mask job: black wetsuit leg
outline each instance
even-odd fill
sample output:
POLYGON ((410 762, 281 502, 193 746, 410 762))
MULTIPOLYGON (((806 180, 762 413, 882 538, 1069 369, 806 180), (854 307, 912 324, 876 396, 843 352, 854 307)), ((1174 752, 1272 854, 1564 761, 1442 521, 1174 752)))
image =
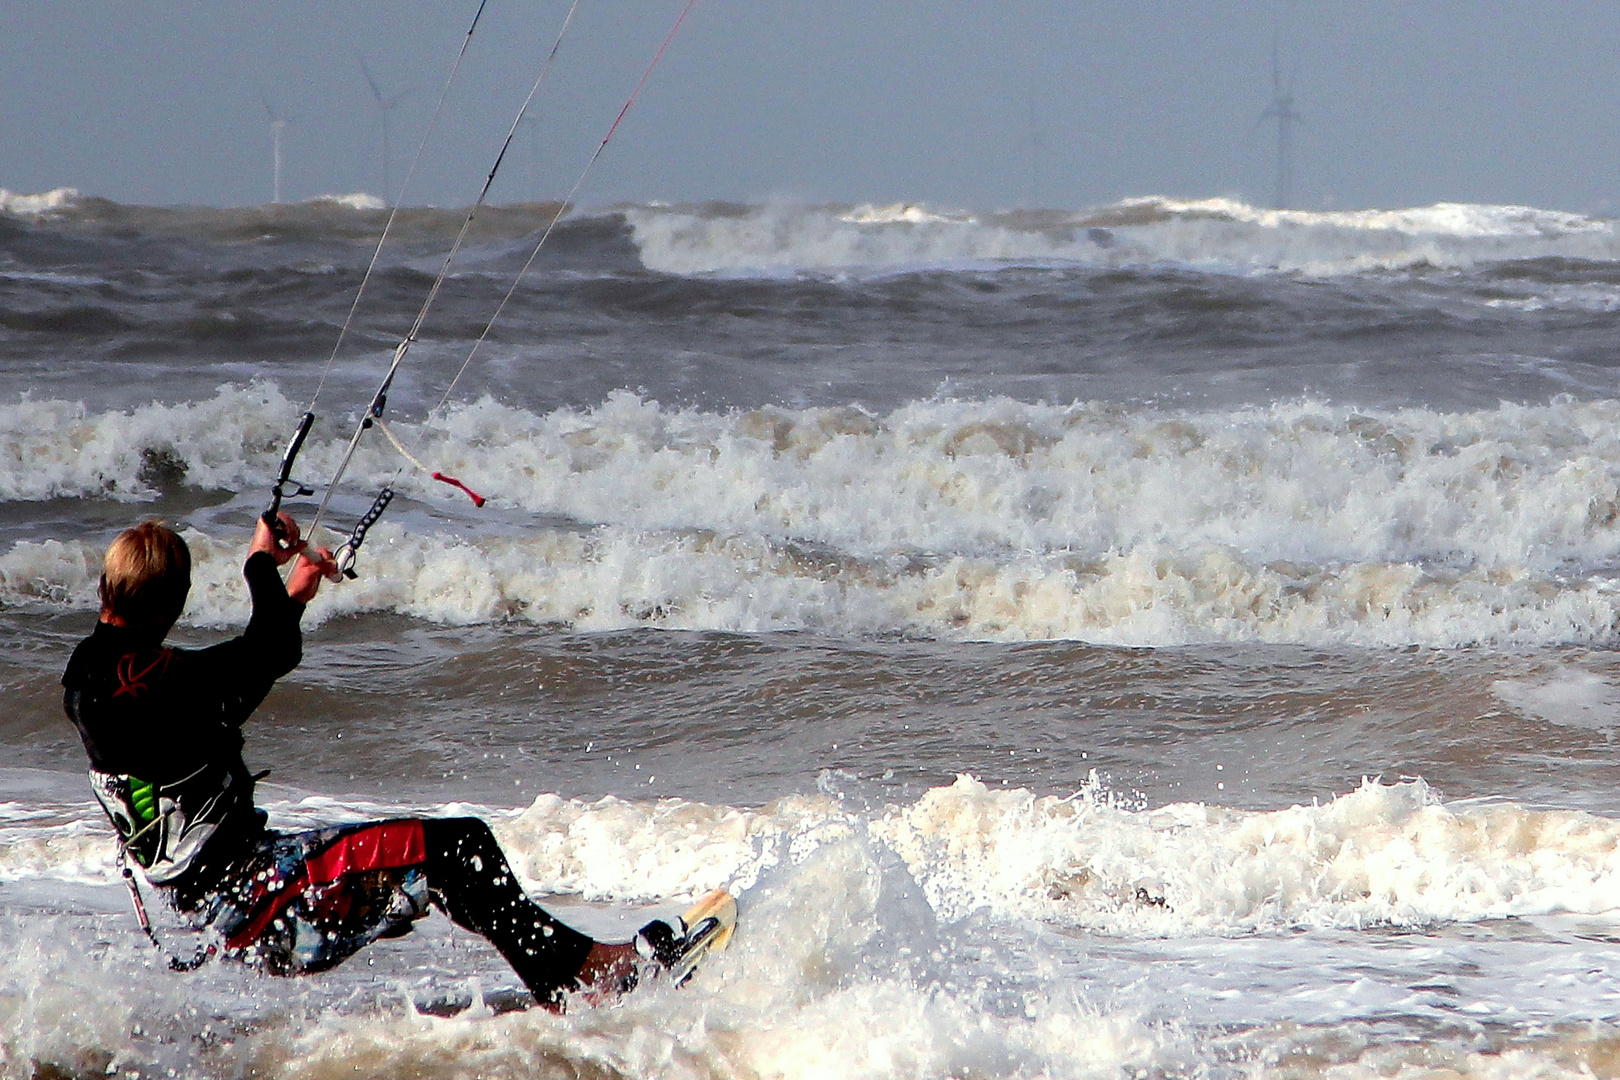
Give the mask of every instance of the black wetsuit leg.
POLYGON ((425 867, 430 897, 455 923, 488 939, 502 954, 541 1004, 556 1004, 564 991, 572 988, 594 940, 562 924, 526 897, 488 825, 479 818, 422 819, 426 852, 425 867))

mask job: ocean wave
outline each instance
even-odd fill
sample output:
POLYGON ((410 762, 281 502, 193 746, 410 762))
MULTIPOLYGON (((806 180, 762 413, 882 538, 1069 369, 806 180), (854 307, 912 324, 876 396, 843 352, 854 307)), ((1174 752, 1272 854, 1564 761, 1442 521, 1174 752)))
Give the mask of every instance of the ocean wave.
MULTIPOLYGON (((62 187, 41 193, 19 193, 0 188, 0 212, 23 216, 56 215, 71 215, 74 211, 82 209, 89 200, 76 188, 62 187)), ((357 211, 385 211, 389 208, 385 199, 363 192, 343 194, 322 194, 292 205, 312 205, 327 204, 357 211)), ((94 199, 99 203, 110 204, 110 200, 94 199)))
MULTIPOLYGON (((994 269, 1011 265, 1101 267, 1172 265, 1222 272, 1277 272, 1326 276, 1433 268, 1463 270, 1489 264, 1560 260, 1607 263, 1620 260, 1620 238, 1611 219, 1527 206, 1454 203, 1409 208, 1338 211, 1271 210, 1227 198, 1189 200, 1149 196, 1081 210, 951 210, 917 204, 631 203, 588 209, 545 202, 485 206, 469 234, 474 243, 531 237, 565 209, 564 245, 598 244, 628 226, 645 269, 668 274, 739 276, 886 274, 935 269, 994 269)), ((39 226, 99 227, 227 243, 260 240, 374 240, 389 212, 385 201, 365 193, 323 195, 297 203, 232 208, 137 206, 61 188, 31 195, 0 190, 0 215, 39 226)), ((392 236, 402 244, 447 244, 465 220, 465 208, 407 206, 397 212, 392 236)))
POLYGON ((888 272, 923 269, 1056 263, 1106 267, 1168 263, 1207 269, 1335 275, 1429 267, 1457 269, 1505 261, 1557 258, 1611 261, 1620 256, 1620 240, 1611 221, 1532 207, 1441 203, 1422 208, 1352 211, 1264 210, 1231 199, 1184 200, 1137 198, 1087 211, 942 212, 908 204, 889 206, 636 206, 623 209, 648 268, 681 274, 758 274, 888 272))
MULTIPOLYGON (((453 410, 431 426, 397 425, 419 456, 494 498, 501 509, 467 517, 459 495, 418 475, 395 476, 402 461, 382 440, 367 442, 349 474, 357 492, 395 480, 406 497, 372 535, 364 580, 322 593, 310 618, 388 610, 455 624, 511 618, 597 629, 642 625, 728 631, 790 630, 1001 640, 1075 639, 1126 644, 1249 641, 1374 645, 1546 644, 1608 640, 1620 609, 1613 569, 1620 560, 1620 403, 1566 401, 1450 414, 1427 409, 1363 410, 1306 402, 1203 412, 1096 405, 1041 406, 1005 400, 915 402, 882 415, 849 408, 712 412, 669 408, 618 392, 594 409, 535 414, 486 400, 453 410)), ((296 410, 272 384, 252 384, 189 403, 92 414, 71 402, 25 399, 0 409, 0 492, 7 500, 108 499, 136 503, 187 491, 247 493, 266 486, 296 410)), ((0 556, 0 603, 89 606, 102 539, 30 537, 0 556)), ((199 578, 186 619, 225 626, 240 616, 239 551, 216 527, 190 527, 199 578)), ((323 422, 304 449, 298 472, 316 478, 334 471, 347 433, 323 422)))
MULTIPOLYGON (((0 215, 46 230, 115 230, 119 239, 136 235, 230 244, 270 240, 375 242, 391 210, 384 199, 366 193, 324 194, 298 202, 236 207, 154 206, 121 203, 66 187, 31 195, 0 190, 0 215)), ((564 206, 554 201, 483 206, 467 234, 472 243, 504 240, 531 235, 548 226, 564 206)), ((391 236, 395 242, 441 247, 453 240, 467 219, 466 207, 406 206, 396 213, 391 236)), ((616 220, 616 215, 586 215, 576 224, 598 230, 603 219, 616 220)))
MULTIPOLYGON (((392 522, 376 527, 363 554, 362 579, 325 590, 304 617, 310 627, 340 616, 393 612, 454 626, 517 619, 587 631, 640 628, 749 633, 806 630, 842 637, 901 635, 968 641, 1076 640, 1133 647, 1228 641, 1371 647, 1603 643, 1620 626, 1620 597, 1607 579, 1583 582, 1514 572, 1435 573, 1407 564, 1359 564, 1332 570, 1260 565, 1221 549, 1182 557, 1146 549, 1086 562, 1061 556, 1039 557, 861 560, 753 538, 616 529, 538 529, 526 539, 423 536, 392 522)), ((93 609, 103 541, 20 541, 0 559, 0 602, 18 609, 93 609)), ((194 557, 194 584, 182 622, 221 629, 240 623, 246 613, 241 543, 186 529, 194 557)))
MULTIPOLYGON (((125 911, 103 918, 91 959, 57 911, 31 917, 25 930, 0 918, 0 1044, 7 1048, 0 1075, 32 1075, 42 1062, 70 1076, 140 1072, 297 1077, 465 1073, 493 1076, 576 1075, 731 1077, 1112 1075, 1192 1053, 1186 1037, 1129 1009, 1100 1010, 1082 1002, 1069 986, 1031 988, 1015 1013, 996 1008, 996 994, 971 978, 939 978, 938 919, 902 869, 861 834, 862 824, 827 798, 803 799, 760 812, 681 802, 575 801, 546 797, 519 813, 495 814, 496 829, 527 891, 608 897, 684 899, 708 881, 729 880, 742 891, 747 929, 682 992, 653 983, 610 1009, 573 1009, 563 1018, 538 1010, 500 1017, 481 1007, 448 1021, 418 1014, 410 1002, 467 987, 477 1001, 479 955, 464 948, 421 962, 435 919, 402 942, 376 945, 365 958, 382 963, 416 948, 419 966, 380 980, 359 957, 330 975, 267 987, 252 972, 213 963, 181 980, 150 977, 150 947, 135 933, 115 934, 112 926, 133 921, 125 911)), ((53 873, 32 846, 21 852, 0 811, 0 881, 53 873)), ((97 881, 117 882, 109 859, 97 881)), ((286 809, 272 805, 273 823, 285 825, 286 809)), ((98 853, 109 848, 103 825, 98 853)))
MULTIPOLYGON (((590 524, 770 538, 828 546, 856 558, 1054 553, 1083 560, 1157 544, 1177 554, 1224 546, 1266 563, 1398 562, 1545 572, 1608 565, 1619 557, 1620 401, 1567 401, 1460 412, 1416 408, 1364 409, 1307 401, 1203 411, 1086 403, 1051 405, 1006 400, 913 402, 882 414, 851 407, 707 411, 666 407, 628 391, 614 391, 599 406, 539 414, 486 399, 453 409, 430 426, 394 425, 422 456, 516 509, 590 524)), ((151 498, 160 482, 236 490, 262 487, 298 411, 272 383, 254 383, 193 402, 91 414, 75 402, 25 398, 0 408, 0 499, 151 498)), ((347 444, 347 420, 323 418, 299 462, 314 478, 332 471, 347 444)), ((403 462, 386 442, 372 438, 357 453, 354 477, 361 488, 388 480, 403 462)), ((412 492, 454 498, 437 484, 415 483, 412 492)))
POLYGON ((285 418, 294 408, 278 390, 266 383, 246 388, 221 388, 212 399, 173 405, 152 404, 129 412, 89 413, 78 402, 25 397, 0 407, 0 498, 7 501, 76 498, 148 499, 158 494, 154 484, 163 476, 184 476, 186 483, 207 488, 228 488, 241 485, 271 457, 279 458, 278 444, 286 443, 285 418))
POLYGON ((363 192, 356 192, 344 194, 322 194, 303 201, 313 204, 331 204, 358 211, 388 211, 389 203, 381 197, 363 192))
POLYGON ((60 213, 71 210, 79 205, 82 200, 80 192, 72 188, 64 187, 36 194, 16 193, 0 187, 0 213, 22 216, 35 216, 60 213))
POLYGON ((1516 205, 1438 203, 1430 206, 1389 210, 1323 211, 1257 208, 1233 199, 1222 198, 1186 201, 1152 198, 1126 200, 1118 205, 1118 212, 1127 214, 1133 210, 1158 211, 1168 219, 1174 217, 1198 217, 1250 223, 1273 228, 1288 226, 1326 226, 1352 231, 1400 233, 1410 235, 1448 236, 1460 239, 1509 237, 1547 239, 1558 239, 1579 235, 1611 236, 1613 224, 1581 214, 1516 205))
MULTIPOLYGON (((616 904, 678 903, 720 886, 746 897, 763 882, 780 882, 784 869, 809 864, 846 876, 833 891, 875 886, 884 851, 896 855, 938 922, 951 924, 977 914, 1008 923, 1030 918, 1052 926, 1136 938, 1275 933, 1298 928, 1410 927, 1560 913, 1604 914, 1615 910, 1620 871, 1620 824, 1584 812, 1528 809, 1511 803, 1442 803, 1420 779, 1387 784, 1373 780, 1324 802, 1251 812, 1195 802, 1143 808, 1121 800, 1095 778, 1071 797, 1040 796, 1023 789, 993 789, 969 775, 929 790, 913 803, 862 811, 830 794, 792 795, 755 810, 682 800, 566 799, 548 793, 512 811, 452 804, 432 812, 488 815, 527 891, 616 904)), ((0 882, 42 877, 103 884, 117 881, 109 833, 93 807, 63 808, 47 821, 0 808, 0 882)), ((283 828, 398 814, 403 808, 317 798, 269 805, 273 825, 283 828)))
MULTIPOLYGON (((464 948, 433 953, 436 919, 402 942, 382 944, 335 973, 269 988, 250 971, 214 963, 182 980, 151 977, 152 954, 119 901, 109 828, 92 809, 0 806, 0 880, 58 894, 86 881, 108 887, 85 928, 62 907, 0 919, 0 1045, 7 1047, 3 1075, 149 1073, 278 1076, 606 1073, 628 1076, 1078 1076, 1193 1072, 1195 1063, 1236 1048, 1262 1062, 1287 1049, 1343 1061, 1333 1075, 1374 1075, 1412 1044, 1397 1038, 1390 1055, 1370 1056, 1361 1041, 1325 1048, 1360 1019, 1388 1021, 1378 991, 1401 994, 1402 1007, 1446 1020, 1467 1003, 1381 973, 1361 994, 1354 954, 1322 972, 1321 1000, 1308 1011, 1332 1026, 1266 1021, 1273 985, 1228 1005, 1234 958, 1200 969, 1210 938, 1238 938, 1269 967, 1289 964, 1292 947, 1330 954, 1344 943, 1296 935, 1569 914, 1611 919, 1620 870, 1618 826, 1589 814, 1440 801, 1420 782, 1372 782, 1319 804, 1250 812, 1188 802, 1149 809, 1122 803, 1096 783, 1065 799, 988 786, 966 775, 907 804, 861 810, 829 794, 793 796, 753 809, 671 799, 582 801, 546 795, 517 810, 447 805, 433 812, 489 816, 526 891, 625 905, 677 905, 717 883, 740 893, 744 927, 729 950, 707 962, 687 991, 649 985, 613 1008, 497 1015, 482 1007, 448 1020, 418 1014, 410 1002, 467 987, 477 1001, 481 955, 464 948), (1231 1018, 1216 1046, 1193 1025, 1155 1019, 1128 994, 1146 957, 1174 954, 1190 1007, 1231 1018)), ((1444 1060, 1460 1075, 1497 1076, 1605 1054, 1603 1032, 1586 1025, 1546 1046, 1547 1024, 1527 1038, 1483 1052, 1471 1036, 1424 1043, 1423 1064, 1444 1060)), ((1561 1015, 1607 1014, 1603 991, 1561 977, 1589 969, 1587 957, 1560 955, 1489 990, 1555 1001, 1561 1015)), ((418 809, 312 798, 269 806, 278 828, 418 809)), ((1460 958, 1434 936, 1416 939, 1449 980, 1470 981, 1477 942, 1460 958)))
MULTIPOLYGON (((575 893, 595 899, 660 899, 726 885, 744 894, 776 865, 807 862, 816 852, 861 840, 896 852, 940 921, 950 924, 980 911, 1000 920, 1027 919, 1131 937, 1271 932, 1300 927, 1412 926, 1560 912, 1603 913, 1615 910, 1614 890, 1620 882, 1620 825, 1573 811, 1535 811, 1512 805, 1446 806, 1419 780, 1386 785, 1372 780, 1325 803, 1273 811, 1240 811, 1202 804, 1174 804, 1150 810, 1123 805, 1097 783, 1070 797, 1038 796, 1023 790, 994 790, 966 775, 949 786, 931 789, 914 803, 864 817, 826 796, 793 797, 756 812, 669 800, 643 804, 608 798, 589 804, 545 795, 499 826, 521 875, 539 891, 575 893)), ((863 863, 870 852, 839 856, 863 863)))

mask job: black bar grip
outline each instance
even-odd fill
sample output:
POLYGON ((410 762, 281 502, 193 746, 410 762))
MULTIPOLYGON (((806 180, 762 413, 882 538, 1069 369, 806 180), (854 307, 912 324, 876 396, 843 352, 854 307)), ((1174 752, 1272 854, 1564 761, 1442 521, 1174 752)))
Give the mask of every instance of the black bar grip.
POLYGON ((295 495, 301 496, 313 494, 312 490, 290 479, 295 461, 310 431, 316 415, 310 410, 304 414, 284 452, 277 478, 272 487, 272 496, 269 506, 260 517, 278 540, 286 540, 285 531, 279 520, 279 514, 286 487, 290 482, 293 486, 295 495))

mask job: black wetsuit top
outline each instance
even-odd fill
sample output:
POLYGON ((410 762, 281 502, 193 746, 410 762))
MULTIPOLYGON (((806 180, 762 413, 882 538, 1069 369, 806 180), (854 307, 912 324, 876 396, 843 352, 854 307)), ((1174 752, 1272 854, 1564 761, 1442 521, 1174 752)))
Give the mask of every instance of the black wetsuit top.
POLYGON ((233 796, 217 831, 204 848, 206 857, 177 884, 184 893, 212 883, 198 878, 217 876, 227 850, 263 828, 263 814, 252 807, 253 780, 243 761, 241 726, 266 696, 276 679, 293 669, 301 659, 300 619, 305 605, 288 597, 272 556, 261 552, 250 555, 243 570, 253 601, 252 618, 241 636, 199 651, 168 647, 149 633, 102 623, 75 649, 63 677, 65 711, 78 730, 94 770, 110 774, 127 774, 156 785, 173 784, 210 766, 228 772, 233 796))

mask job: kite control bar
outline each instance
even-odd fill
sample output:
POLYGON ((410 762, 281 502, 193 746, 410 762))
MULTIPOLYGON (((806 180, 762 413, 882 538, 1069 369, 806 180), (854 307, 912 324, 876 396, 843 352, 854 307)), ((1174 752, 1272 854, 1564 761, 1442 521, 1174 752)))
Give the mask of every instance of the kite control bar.
POLYGON ((313 412, 306 412, 302 417, 297 428, 284 452, 277 479, 272 487, 272 496, 269 506, 260 517, 278 540, 286 540, 285 531, 279 519, 279 514, 283 498, 289 494, 295 497, 312 495, 314 490, 290 478, 297 457, 311 429, 315 416, 313 412), (289 484, 293 487, 290 492, 286 490, 289 484))
MULTIPOLYGON (((276 480, 272 487, 272 498, 261 518, 279 540, 286 540, 286 532, 278 516, 285 496, 299 497, 313 495, 313 489, 291 478, 292 469, 315 420, 315 414, 311 411, 304 413, 284 452, 276 480)), ((356 554, 369 530, 381 516, 395 494, 391 487, 385 486, 379 493, 370 509, 358 522, 335 556, 339 570, 349 580, 358 576, 353 569, 356 554)), ((379 416, 384 393, 380 390, 370 412, 379 416)), ((363 420, 363 427, 372 426, 372 415, 363 420)))

